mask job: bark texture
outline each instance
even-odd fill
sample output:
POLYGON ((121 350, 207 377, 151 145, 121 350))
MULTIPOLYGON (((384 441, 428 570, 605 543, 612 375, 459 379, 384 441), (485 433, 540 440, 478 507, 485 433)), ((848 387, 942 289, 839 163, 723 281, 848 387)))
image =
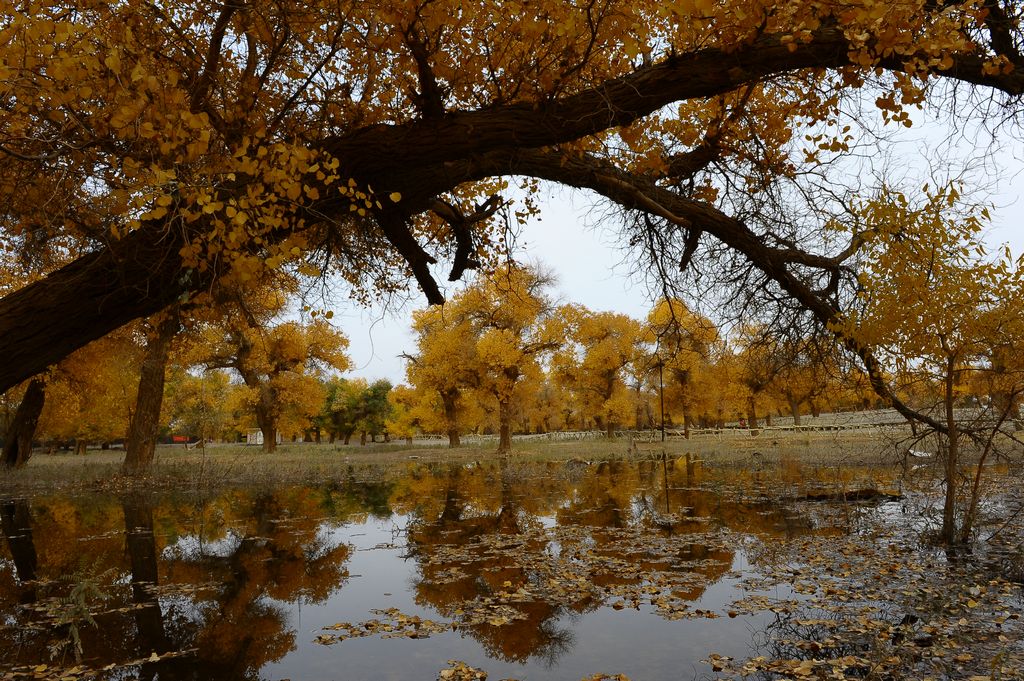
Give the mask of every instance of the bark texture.
POLYGON ((179 329, 179 318, 177 312, 173 312, 160 322, 154 335, 148 340, 142 364, 135 408, 129 425, 124 466, 125 470, 134 473, 141 473, 150 467, 154 457, 155 447, 159 432, 159 420, 163 397, 166 367, 172 342, 179 329))
POLYGON ((40 378, 34 378, 29 384, 5 436, 3 451, 3 466, 10 469, 24 466, 28 461, 31 455, 32 445, 39 419, 45 403, 45 381, 40 378))
POLYGON ((460 435, 458 424, 458 415, 457 406, 458 392, 454 390, 449 390, 441 393, 442 405, 447 426, 447 434, 450 448, 456 448, 461 446, 460 435))

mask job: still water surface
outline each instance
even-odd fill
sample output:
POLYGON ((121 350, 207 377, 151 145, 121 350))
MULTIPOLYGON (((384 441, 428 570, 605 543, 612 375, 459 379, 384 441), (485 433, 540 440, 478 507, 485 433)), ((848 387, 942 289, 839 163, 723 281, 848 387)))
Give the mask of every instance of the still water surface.
POLYGON ((183 679, 435 679, 453 658, 486 670, 490 679, 581 679, 599 672, 653 680, 712 676, 704 660, 711 651, 740 658, 749 656, 767 615, 736 612, 730 604, 752 593, 790 599, 792 593, 754 591, 747 582, 777 540, 808 534, 843 532, 826 516, 814 517, 814 504, 771 505, 760 496, 756 477, 687 471, 686 463, 648 462, 416 465, 369 482, 355 476, 321 485, 233 489, 202 493, 48 496, 6 500, 2 506, 4 543, 0 555, 0 672, 40 664, 74 666, 74 631, 80 635, 81 664, 110 678, 183 679), (84 611, 92 611, 97 627, 84 621, 84 611))

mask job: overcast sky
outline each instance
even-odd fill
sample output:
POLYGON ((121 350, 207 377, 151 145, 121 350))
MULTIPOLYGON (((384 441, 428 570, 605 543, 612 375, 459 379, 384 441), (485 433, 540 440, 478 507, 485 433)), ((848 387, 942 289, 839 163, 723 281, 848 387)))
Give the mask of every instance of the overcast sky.
MULTIPOLYGON (((576 302, 595 310, 615 310, 641 319, 648 313, 650 303, 645 287, 623 260, 624 254, 616 245, 617 224, 612 219, 601 224, 590 200, 581 193, 560 190, 546 195, 540 220, 531 222, 525 226, 517 242, 517 260, 542 264, 553 272, 557 281, 554 293, 562 302, 576 302)), ((335 307, 335 321, 350 340, 349 354, 353 362, 351 375, 370 379, 385 378, 394 383, 405 382, 404 364, 398 355, 414 349, 414 341, 409 329, 410 311, 426 305, 422 296, 414 296, 413 302, 396 312, 387 313, 378 308, 367 310, 339 301, 335 307)), ((438 280, 447 284, 447 272, 438 269, 438 280)))
MULTIPOLYGON (((557 281, 555 293, 562 301, 580 303, 593 310, 607 310, 625 313, 639 319, 644 317, 652 305, 641 277, 624 260, 624 253, 617 243, 618 223, 615 218, 602 218, 605 210, 587 194, 560 188, 552 190, 543 187, 542 218, 526 224, 518 241, 517 260, 544 264, 555 274, 557 281)), ((335 321, 350 340, 349 353, 354 367, 347 375, 372 380, 385 377, 394 384, 405 382, 404 364, 399 355, 415 348, 409 325, 411 310, 425 306, 423 298, 414 292, 412 303, 388 313, 381 309, 362 309, 346 301, 335 301, 335 321)), ((1024 145, 1013 143, 995 154, 1001 168, 992 179, 992 228, 986 239, 991 247, 1007 242, 1016 257, 1024 248, 1024 145)), ((446 271, 439 269, 437 279, 446 283, 446 271)))

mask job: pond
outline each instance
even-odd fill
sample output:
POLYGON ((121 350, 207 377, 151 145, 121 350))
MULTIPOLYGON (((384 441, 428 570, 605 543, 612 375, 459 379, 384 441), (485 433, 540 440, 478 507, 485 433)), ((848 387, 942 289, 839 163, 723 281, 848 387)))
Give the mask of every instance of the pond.
POLYGON ((61 494, 8 499, 2 506, 4 546, 0 556, 0 648, 0 678, 293 679, 381 679, 484 678, 467 670, 480 669, 493 679, 580 679, 618 673, 635 680, 712 678, 720 667, 709 654, 742 660, 760 654, 781 612, 809 599, 799 580, 768 579, 779 564, 778 547, 799 541, 827 543, 862 532, 866 517, 899 511, 899 504, 861 505, 809 502, 766 492, 773 483, 748 470, 704 471, 683 461, 418 463, 377 475, 356 475, 315 486, 265 486, 197 492, 61 494))

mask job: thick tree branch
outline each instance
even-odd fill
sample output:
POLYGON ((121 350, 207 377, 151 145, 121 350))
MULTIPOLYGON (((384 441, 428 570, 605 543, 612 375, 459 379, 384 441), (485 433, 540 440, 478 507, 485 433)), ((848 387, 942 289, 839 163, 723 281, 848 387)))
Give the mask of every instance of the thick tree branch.
MULTIPOLYGON (((544 102, 529 101, 473 111, 448 112, 444 117, 365 128, 327 142, 325 147, 336 157, 349 160, 351 170, 382 185, 415 168, 503 149, 535 149, 569 142, 613 128, 628 125, 673 102, 715 96, 768 77, 808 68, 835 68, 854 65, 850 60, 850 45, 840 28, 828 25, 815 32, 812 41, 795 46, 782 42, 779 35, 766 34, 749 44, 730 50, 712 48, 672 56, 657 64, 641 67, 629 74, 575 94, 544 102)), ((1024 94, 1024 68, 1006 73, 987 73, 984 67, 988 56, 980 54, 953 55, 953 65, 942 77, 991 88, 1013 95, 1024 94)), ((880 67, 901 72, 914 55, 880 59, 880 67)))
POLYGON ((157 313, 189 292, 200 290, 210 285, 213 274, 183 270, 179 252, 184 243, 179 232, 166 230, 166 225, 153 222, 100 250, 81 257, 37 282, 16 291, 0 299, 0 343, 5 359, 0 365, 0 391, 5 390, 62 359, 75 350, 137 318, 157 313))
POLYGON ((426 45, 415 25, 409 27, 405 33, 406 43, 416 64, 418 77, 421 90, 413 96, 418 110, 424 118, 438 118, 444 114, 444 99, 443 92, 430 65, 430 59, 426 45))
POLYGON ((205 104, 219 66, 224 37, 232 17, 241 7, 241 3, 227 2, 221 6, 220 12, 210 34, 210 41, 202 70, 192 87, 190 105, 192 111, 205 110, 205 104))
POLYGON ((480 264, 472 257, 475 249, 474 241, 472 233, 472 226, 491 217, 501 206, 500 196, 492 195, 482 204, 475 206, 475 211, 468 216, 463 213, 461 209, 441 199, 436 199, 431 206, 431 210, 449 224, 456 242, 456 250, 453 260, 449 281, 458 281, 466 269, 476 269, 480 264))

